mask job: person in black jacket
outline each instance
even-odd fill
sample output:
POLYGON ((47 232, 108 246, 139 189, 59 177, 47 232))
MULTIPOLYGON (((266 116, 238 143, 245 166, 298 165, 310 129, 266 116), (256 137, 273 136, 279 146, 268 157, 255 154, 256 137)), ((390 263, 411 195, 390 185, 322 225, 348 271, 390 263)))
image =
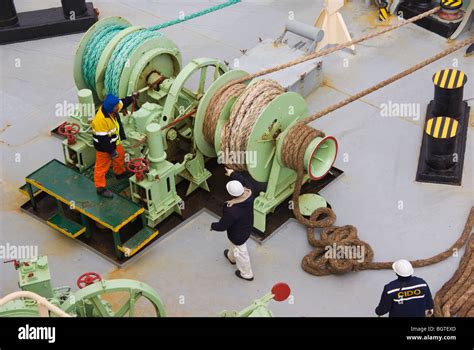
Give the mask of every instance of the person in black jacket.
POLYGON ((242 174, 226 168, 226 173, 231 179, 226 186, 228 193, 234 197, 234 198, 226 202, 223 208, 223 214, 220 221, 211 224, 211 230, 220 231, 227 231, 227 236, 230 242, 230 249, 224 250, 224 255, 232 265, 237 264, 238 269, 235 273, 237 277, 241 278, 248 281, 252 281, 254 277, 246 244, 246 242, 250 236, 253 225, 253 204, 255 197, 252 182, 242 174))
POLYGON ((392 267, 398 277, 397 279, 385 285, 380 302, 375 311, 378 316, 382 316, 388 312, 390 317, 421 317, 432 316, 434 305, 430 290, 427 284, 423 279, 413 276, 414 271, 410 262, 406 260, 402 259, 393 263, 392 267))

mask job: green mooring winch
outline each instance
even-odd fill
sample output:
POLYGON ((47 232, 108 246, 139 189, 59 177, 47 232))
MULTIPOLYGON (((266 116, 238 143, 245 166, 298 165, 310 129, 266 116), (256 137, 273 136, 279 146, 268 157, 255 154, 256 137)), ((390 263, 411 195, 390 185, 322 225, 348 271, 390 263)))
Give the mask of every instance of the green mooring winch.
MULTIPOLYGON (((187 196, 198 188, 210 191, 208 181, 212 174, 205 166, 212 157, 227 165, 229 159, 238 160, 240 170, 248 172, 253 179, 266 184, 266 190, 259 193, 254 205, 254 227, 265 233, 267 216, 293 193, 296 176, 295 170, 286 167, 282 160, 283 145, 289 128, 308 115, 308 107, 303 97, 296 92, 288 92, 276 82, 267 80, 263 83, 256 79, 239 84, 238 93, 228 94, 222 92, 226 85, 247 75, 245 71, 229 69, 224 63, 212 58, 195 58, 182 68, 181 55, 173 41, 156 32, 142 34, 142 29, 119 17, 108 17, 98 22, 83 36, 77 51, 74 64, 74 78, 78 91, 79 104, 75 111, 57 131, 67 137, 62 143, 65 164, 86 176, 91 176, 95 159, 90 122, 106 93, 113 92, 121 98, 138 91, 142 92, 121 120, 128 139, 122 142, 127 155, 129 170, 134 172, 124 193, 135 203, 144 208, 143 223, 153 229, 173 213, 180 213, 184 198, 178 195, 176 186, 183 181, 188 183, 187 196), (270 84, 274 92, 270 93, 265 84, 270 84)), ((306 180, 323 178, 333 166, 337 152, 337 143, 335 139, 320 132, 306 149, 304 160, 306 180)), ((153 239, 148 232, 127 245, 114 238, 118 254, 133 255, 153 239)), ((305 195, 303 206, 307 213, 327 203, 317 195, 305 195)), ((80 213, 108 228, 107 221, 88 214, 88 208, 80 207, 80 213)), ((64 200, 59 196, 58 200, 69 204, 71 199, 64 200)), ((108 225, 119 232, 121 226, 108 225)), ((33 187, 30 197, 35 195, 33 187)), ((34 188, 36 182, 30 181, 34 188)))

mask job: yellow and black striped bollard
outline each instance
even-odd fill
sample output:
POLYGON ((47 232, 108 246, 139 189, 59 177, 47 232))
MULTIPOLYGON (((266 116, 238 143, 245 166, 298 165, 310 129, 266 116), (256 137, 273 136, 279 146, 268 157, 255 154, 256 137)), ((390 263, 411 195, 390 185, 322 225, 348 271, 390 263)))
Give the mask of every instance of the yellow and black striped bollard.
POLYGON ((467 81, 467 77, 463 71, 451 68, 447 69, 442 69, 436 72, 433 77, 433 81, 435 89, 434 96, 434 104, 433 111, 434 115, 444 115, 453 117, 457 119, 460 116, 463 102, 463 88, 467 81))
POLYGON ((466 144, 470 108, 465 100, 463 102, 463 90, 468 79, 463 71, 453 68, 448 68, 437 71, 432 78, 434 86, 434 99, 428 104, 416 177, 416 181, 442 184, 461 185, 466 144))
POLYGON ((463 1, 461 0, 441 0, 440 5, 441 9, 438 13, 439 18, 440 18, 446 21, 455 21, 460 19, 463 17, 464 13, 461 9, 463 5, 463 1))
POLYGON ((383 3, 383 6, 378 8, 378 18, 380 22, 383 22, 388 20, 390 15, 389 12, 388 8, 388 4, 387 3, 383 3))
POLYGON ((428 165, 434 169, 441 170, 449 169, 455 165, 457 158, 455 152, 456 136, 457 138, 459 127, 459 122, 453 118, 445 116, 439 116, 427 120, 425 130, 427 140, 427 156, 426 161, 428 165))

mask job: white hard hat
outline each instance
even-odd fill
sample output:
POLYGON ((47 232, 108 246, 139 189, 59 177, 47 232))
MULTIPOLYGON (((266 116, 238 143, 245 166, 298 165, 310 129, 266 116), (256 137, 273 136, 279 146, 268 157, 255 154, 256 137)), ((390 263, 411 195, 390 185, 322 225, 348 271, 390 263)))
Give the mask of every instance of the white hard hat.
POLYGON ((231 181, 230 181, 226 184, 226 188, 229 194, 235 197, 237 197, 241 196, 244 192, 244 188, 242 184, 239 181, 233 180, 231 181))
POLYGON ((411 276, 414 272, 414 270, 411 264, 408 260, 402 259, 395 261, 392 265, 392 269, 394 270, 396 274, 403 277, 407 277, 411 276))

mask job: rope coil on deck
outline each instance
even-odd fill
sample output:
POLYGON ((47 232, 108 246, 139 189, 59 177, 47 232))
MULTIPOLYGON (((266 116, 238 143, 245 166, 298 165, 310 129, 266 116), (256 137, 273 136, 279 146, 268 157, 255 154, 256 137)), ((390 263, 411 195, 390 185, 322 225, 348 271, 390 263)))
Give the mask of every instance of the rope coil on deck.
MULTIPOLYGON (((313 236, 315 227, 324 228, 329 228, 328 222, 322 221, 318 219, 323 213, 317 210, 307 219, 299 212, 299 199, 304 178, 304 169, 303 164, 304 152, 299 152, 296 160, 297 170, 297 178, 293 195, 293 199, 294 205, 293 212, 298 221, 308 227, 308 241, 317 248, 312 252, 304 257, 301 264, 303 269, 307 272, 319 276, 333 273, 338 274, 365 269, 390 269, 393 262, 372 262, 373 252, 371 248, 368 244, 357 237, 357 231, 353 232, 351 236, 352 248, 356 249, 361 246, 365 246, 366 256, 361 262, 345 255, 339 258, 324 260, 324 251, 321 251, 320 244, 316 244, 313 236), (350 264, 345 263, 344 260, 351 260, 350 264), (352 267, 348 271, 348 265, 352 267), (321 263, 325 260, 325 264, 321 263)), ((423 61, 410 68, 387 79, 348 98, 328 107, 317 113, 304 119, 295 125, 296 130, 292 132, 297 133, 301 126, 316 120, 327 114, 406 76, 443 57, 457 50, 474 42, 474 36, 465 40, 423 61)), ((470 232, 468 233, 463 233, 453 246, 445 251, 430 258, 412 261, 413 267, 421 267, 431 265, 437 263, 446 259, 452 255, 452 250, 461 248, 465 243, 470 232)), ((346 230, 346 226, 342 227, 331 227, 332 231, 326 236, 328 237, 332 234, 331 240, 324 242, 338 245, 347 246, 349 242, 343 238, 346 237, 338 233, 338 230, 346 230)), ((335 216, 330 208, 330 217, 335 216)), ((296 165, 292 162, 292 168, 296 165)), ((303 143, 304 139, 299 141, 303 143)))
MULTIPOLYGON (((434 315, 438 317, 449 317, 453 316, 462 317, 474 317, 474 235, 471 235, 464 254, 461 260, 458 268, 452 278, 444 284, 440 290, 436 293, 434 315)), ((472 211, 465 229, 472 228, 474 217, 472 211)))

